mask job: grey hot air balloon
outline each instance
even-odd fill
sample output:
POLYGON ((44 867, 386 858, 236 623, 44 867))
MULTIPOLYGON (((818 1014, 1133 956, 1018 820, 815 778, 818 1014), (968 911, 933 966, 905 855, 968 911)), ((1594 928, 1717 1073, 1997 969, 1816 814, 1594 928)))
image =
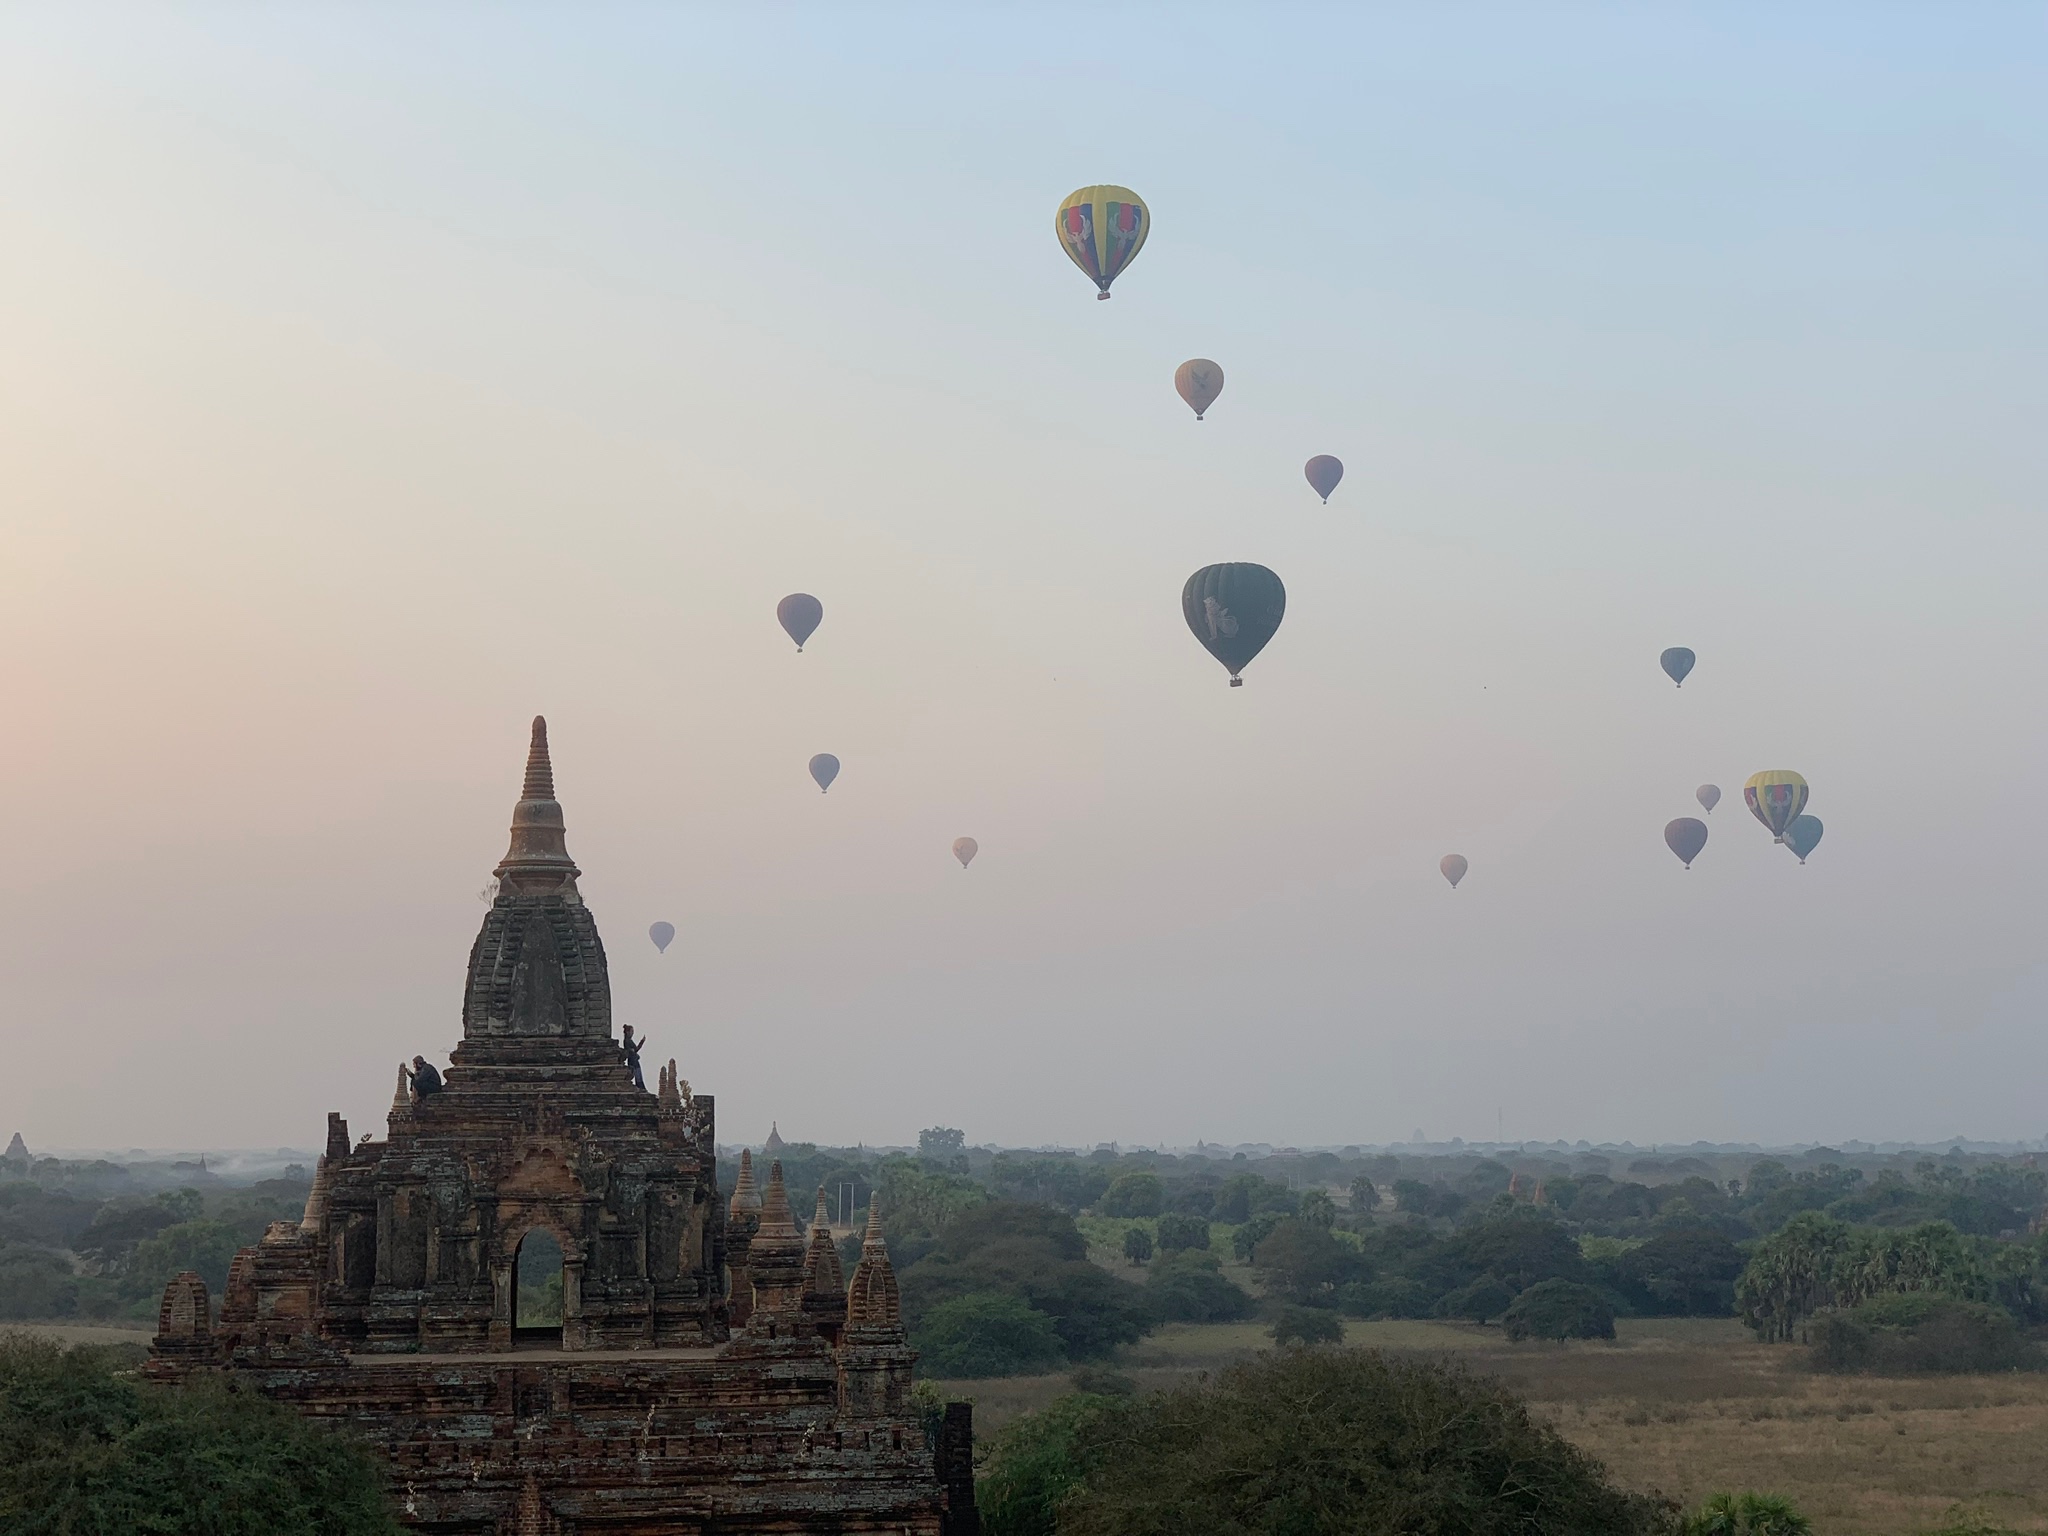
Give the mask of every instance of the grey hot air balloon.
POLYGON ((1687 869, 1704 847, 1708 838, 1708 829, 1705 823, 1696 818, 1686 817, 1675 819, 1667 824, 1664 834, 1667 845, 1673 853, 1681 859, 1687 869))
POLYGON ((1463 856, 1456 854, 1448 854, 1440 862, 1440 871, 1454 890, 1469 868, 1468 862, 1463 856))
POLYGON ((811 758, 808 765, 810 775, 819 786, 822 793, 826 792, 839 774, 841 765, 839 759, 834 755, 827 753, 820 753, 811 758))
POLYGON ((658 951, 663 953, 675 937, 676 930, 673 924, 665 921, 657 921, 650 926, 648 934, 658 951))
POLYGON ((806 641, 822 622, 822 605, 815 597, 805 593, 793 593, 781 600, 777 607, 778 621, 795 643, 800 654, 806 641))
POLYGON ((1672 647, 1663 651, 1660 656, 1660 667, 1679 687, 1696 664, 1695 652, 1685 647, 1672 647))
POLYGON ((1177 392, 1196 414, 1198 422, 1219 396, 1224 384, 1224 375, 1219 365, 1209 359, 1197 358, 1184 362, 1175 372, 1174 381, 1177 392))
POLYGON ((1343 476, 1344 468, 1340 460, 1331 455, 1318 455, 1308 460, 1304 467, 1305 477, 1326 505, 1343 476))
POLYGON ((1717 805, 1722 793, 1718 786, 1709 783, 1700 785, 1696 791, 1696 799, 1710 815, 1717 805))
POLYGON ((1183 617, 1196 638, 1230 672, 1230 687, 1241 686, 1240 672, 1264 647, 1278 629, 1285 610, 1285 589, 1279 577, 1268 568, 1254 563, 1236 562, 1207 566, 1190 577, 1183 590, 1183 617))
POLYGON ((970 864, 978 852, 978 843, 973 837, 960 837, 955 840, 952 846, 953 854, 964 869, 970 864))
POLYGON ((1821 819, 1809 814, 1802 814, 1794 819, 1788 827, 1784 839, 1785 844, 1797 855, 1802 866, 1822 838, 1824 828, 1821 819))

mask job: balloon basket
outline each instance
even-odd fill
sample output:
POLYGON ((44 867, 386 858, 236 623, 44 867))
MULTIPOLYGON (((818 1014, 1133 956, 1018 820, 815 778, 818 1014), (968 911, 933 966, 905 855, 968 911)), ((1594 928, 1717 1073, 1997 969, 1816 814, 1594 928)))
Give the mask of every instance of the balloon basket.
POLYGON ((1106 290, 1098 292, 1097 297, 1098 301, 1107 301, 1112 295, 1106 290))
POLYGON ((1229 687, 1236 688, 1242 686, 1242 678, 1233 676, 1229 681, 1229 687))

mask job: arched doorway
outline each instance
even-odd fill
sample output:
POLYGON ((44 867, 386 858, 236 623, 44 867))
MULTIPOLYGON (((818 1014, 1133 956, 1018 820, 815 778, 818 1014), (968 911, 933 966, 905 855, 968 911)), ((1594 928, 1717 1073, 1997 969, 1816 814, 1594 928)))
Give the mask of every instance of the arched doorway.
POLYGON ((515 1347, 560 1349, 562 1342, 563 1292, 564 1282, 563 1253, 555 1236, 544 1228, 534 1228, 522 1238, 515 1256, 513 1296, 513 1338, 515 1347))

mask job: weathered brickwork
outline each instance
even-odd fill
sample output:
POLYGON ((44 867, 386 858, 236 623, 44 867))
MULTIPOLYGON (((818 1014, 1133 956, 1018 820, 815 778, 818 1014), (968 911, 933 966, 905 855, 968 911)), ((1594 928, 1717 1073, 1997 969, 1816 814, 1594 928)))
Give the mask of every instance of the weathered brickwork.
POLYGON ((567 851, 543 722, 538 719, 497 892, 471 953, 462 1029, 440 1092, 416 1093, 401 1071, 384 1139, 350 1145, 347 1124, 334 1113, 302 1222, 277 1224, 233 1261, 217 1319, 199 1277, 183 1273, 166 1289, 150 1371, 163 1378, 224 1370, 310 1415, 347 1422, 385 1450, 411 1526, 446 1536, 696 1536, 810 1532, 967 1536, 979 1528, 972 1509, 971 1427, 957 1404, 934 1451, 908 1401, 915 1355, 906 1345, 881 1226, 872 1211, 860 1263, 847 1283, 825 1228, 799 1233, 777 1161, 761 1188, 744 1153, 730 1200, 720 1199, 712 1098, 694 1094, 670 1061, 652 1094, 638 1087, 613 1030, 605 952, 567 851), (516 1293, 520 1244, 544 1230, 562 1251, 560 1328, 522 1328, 516 1293))

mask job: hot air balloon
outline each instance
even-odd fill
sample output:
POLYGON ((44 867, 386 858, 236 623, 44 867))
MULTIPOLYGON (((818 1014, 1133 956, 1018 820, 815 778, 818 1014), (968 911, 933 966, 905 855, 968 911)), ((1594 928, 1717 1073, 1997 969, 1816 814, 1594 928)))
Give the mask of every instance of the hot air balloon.
POLYGON ((1704 809, 1711 814, 1721 797, 1722 793, 1718 786, 1711 784, 1701 784, 1696 791, 1696 798, 1704 809))
POLYGON ((1177 392, 1196 414, 1198 422, 1219 396, 1224 385, 1224 375, 1219 365, 1210 360, 1197 358, 1186 361, 1175 372, 1174 381, 1177 392))
POLYGON ((1822 821, 1815 816, 1803 814, 1796 817, 1787 828, 1783 841, 1798 857, 1802 865, 1821 839, 1824 829, 1822 821))
POLYGON ((1448 854, 1440 862, 1440 871, 1454 889, 1467 872, 1469 867, 1468 862, 1463 856, 1456 854, 1448 854))
POLYGON ((1149 209, 1135 193, 1120 186, 1100 185, 1079 189, 1061 202, 1056 217, 1056 234, 1069 257, 1098 286, 1098 299, 1108 300, 1112 282, 1136 256, 1150 233, 1149 209))
POLYGON ((1696 656, 1692 650, 1682 647, 1673 647, 1663 651, 1660 656, 1660 665, 1665 673, 1673 679, 1675 685, 1682 686, 1682 682, 1696 664, 1696 656))
POLYGON ((658 951, 663 953, 675 937, 676 930, 673 924, 665 921, 658 921, 649 926, 648 935, 658 951))
POLYGON ((1198 640, 1230 672, 1230 687, 1241 686, 1240 671, 1262 650, 1278 629, 1285 610, 1285 589, 1278 575, 1262 565, 1235 562, 1207 566, 1190 577, 1183 590, 1183 617, 1198 640))
POLYGON ((964 869, 970 864, 978 852, 978 843, 973 837, 960 837, 955 840, 952 846, 953 853, 964 869))
POLYGON ((1755 816, 1773 833, 1775 841, 1784 843, 1789 826, 1804 810, 1809 794, 1809 786, 1802 776, 1789 770, 1771 770, 1754 774, 1744 785, 1745 800, 1755 816))
POLYGON ((1708 838, 1708 829, 1705 823, 1696 818, 1685 817, 1672 820, 1667 824, 1664 834, 1667 845, 1673 853, 1681 859, 1687 869, 1704 847, 1708 838))
POLYGON ((805 642, 818 627, 822 619, 822 605, 815 597, 805 593, 793 593, 781 600, 776 608, 778 621, 795 643, 800 654, 805 642))
POLYGON ((840 760, 830 753, 820 753, 811 758, 808 765, 810 775, 819 786, 822 794, 827 791, 840 772, 840 760))
POLYGON ((1343 476, 1344 468, 1340 460, 1331 455, 1318 455, 1308 460, 1304 467, 1305 477, 1326 505, 1343 476))

